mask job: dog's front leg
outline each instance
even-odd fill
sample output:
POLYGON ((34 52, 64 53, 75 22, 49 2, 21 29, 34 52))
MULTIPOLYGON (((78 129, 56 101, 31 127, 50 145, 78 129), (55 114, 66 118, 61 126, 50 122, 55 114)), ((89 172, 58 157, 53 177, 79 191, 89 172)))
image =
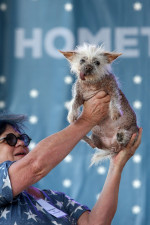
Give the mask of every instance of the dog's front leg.
POLYGON ((121 93, 120 89, 119 89, 117 81, 114 75, 113 74, 109 74, 109 75, 103 78, 105 79, 101 81, 104 81, 101 84, 101 90, 104 90, 110 97, 111 98, 110 101, 109 107, 110 117, 112 120, 116 120, 120 117, 122 116, 121 101, 122 96, 121 93))
POLYGON ((111 99, 109 107, 110 111, 110 116, 112 120, 115 120, 120 119, 118 118, 122 116, 121 104, 120 100, 121 102, 121 96, 119 92, 119 90, 115 90, 112 94, 111 92, 111 99))
POLYGON ((92 139, 87 136, 85 136, 81 139, 83 140, 89 144, 92 148, 95 148, 96 147, 92 139))
POLYGON ((70 106, 69 112, 67 118, 68 122, 71 123, 75 121, 75 119, 76 121, 78 117, 80 112, 80 107, 84 102, 82 98, 80 97, 82 96, 77 95, 72 99, 71 104, 71 108, 70 106))

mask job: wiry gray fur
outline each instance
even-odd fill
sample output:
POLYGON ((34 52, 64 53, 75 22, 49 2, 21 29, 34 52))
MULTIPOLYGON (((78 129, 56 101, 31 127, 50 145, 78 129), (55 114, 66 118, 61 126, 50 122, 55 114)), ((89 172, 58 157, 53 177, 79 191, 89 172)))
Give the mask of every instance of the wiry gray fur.
POLYGON ((105 118, 98 124, 92 129, 92 134, 90 137, 86 136, 83 138, 91 147, 96 148, 96 152, 93 157, 91 163, 92 164, 96 163, 103 159, 112 157, 112 156, 120 151, 123 147, 127 145, 133 133, 138 133, 138 128, 136 122, 136 116, 134 112, 130 106, 125 96, 120 89, 117 80, 115 76, 111 71, 111 62, 121 55, 117 53, 113 52, 105 52, 102 47, 86 44, 82 46, 78 46, 74 51, 66 52, 59 51, 69 60, 71 67, 71 71, 76 74, 77 78, 76 82, 73 87, 73 98, 71 102, 71 107, 68 114, 68 121, 71 123, 77 119, 79 115, 80 111, 80 107, 84 102, 84 101, 89 99, 93 96, 100 91, 104 91, 109 94, 111 98, 109 108, 109 115, 105 118))

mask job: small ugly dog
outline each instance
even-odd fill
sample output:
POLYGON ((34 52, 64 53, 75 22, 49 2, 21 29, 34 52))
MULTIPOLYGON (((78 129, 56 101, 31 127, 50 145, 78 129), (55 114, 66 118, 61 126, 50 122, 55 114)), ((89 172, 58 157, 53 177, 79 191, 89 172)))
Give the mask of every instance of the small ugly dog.
POLYGON ((91 164, 97 163, 103 159, 109 158, 113 156, 126 146, 130 139, 133 133, 138 133, 138 127, 136 121, 136 116, 134 112, 130 106, 125 96, 118 86, 117 80, 115 76, 111 71, 111 64, 115 59, 121 55, 121 53, 109 52, 104 51, 103 46, 97 46, 84 43, 84 46, 79 46, 73 51, 68 51, 66 52, 60 51, 67 59, 71 66, 71 71, 76 74, 77 80, 73 88, 73 98, 71 102, 71 107, 68 114, 68 121, 71 123, 77 119, 79 115, 80 111, 80 106, 87 100, 94 96, 97 92, 101 91, 105 91, 110 96, 109 111, 109 115, 100 122, 100 123, 93 127, 92 131, 92 135, 90 137, 86 136, 82 139, 85 141, 93 148, 97 147, 97 150, 92 157, 91 164))

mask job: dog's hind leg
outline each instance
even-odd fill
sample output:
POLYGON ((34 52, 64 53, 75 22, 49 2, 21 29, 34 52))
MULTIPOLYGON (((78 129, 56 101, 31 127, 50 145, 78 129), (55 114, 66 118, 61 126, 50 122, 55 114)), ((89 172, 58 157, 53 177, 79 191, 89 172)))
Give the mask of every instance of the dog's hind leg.
POLYGON ((130 129, 126 130, 128 129, 120 129, 117 133, 116 138, 118 143, 125 147, 128 143, 129 142, 131 137, 133 133, 137 133, 136 139, 138 135, 138 128, 134 125, 135 126, 131 126, 130 129))

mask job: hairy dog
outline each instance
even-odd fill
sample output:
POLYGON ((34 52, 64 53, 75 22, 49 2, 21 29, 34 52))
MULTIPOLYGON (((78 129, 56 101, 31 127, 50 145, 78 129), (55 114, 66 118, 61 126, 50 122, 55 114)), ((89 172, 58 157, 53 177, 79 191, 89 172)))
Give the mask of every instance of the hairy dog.
POLYGON ((68 51, 66 52, 60 51, 67 59, 69 62, 71 67, 71 71, 77 75, 77 79, 73 87, 73 98, 71 102, 71 106, 68 115, 68 120, 70 124, 77 119, 80 113, 80 106, 87 100, 93 96, 100 91, 104 91, 109 94, 111 98, 109 106, 109 115, 93 128, 91 136, 86 136, 82 139, 87 142, 92 148, 96 148, 96 151, 92 157, 91 164, 96 163, 103 159, 112 157, 115 154, 119 152, 122 148, 126 146, 130 139, 133 133, 138 133, 138 127, 136 121, 136 116, 129 103, 125 96, 119 87, 117 80, 115 76, 111 71, 111 64, 115 59, 121 55, 121 53, 109 52, 105 51, 102 46, 98 46, 87 44, 86 43, 82 46, 78 46, 74 51, 68 51))

